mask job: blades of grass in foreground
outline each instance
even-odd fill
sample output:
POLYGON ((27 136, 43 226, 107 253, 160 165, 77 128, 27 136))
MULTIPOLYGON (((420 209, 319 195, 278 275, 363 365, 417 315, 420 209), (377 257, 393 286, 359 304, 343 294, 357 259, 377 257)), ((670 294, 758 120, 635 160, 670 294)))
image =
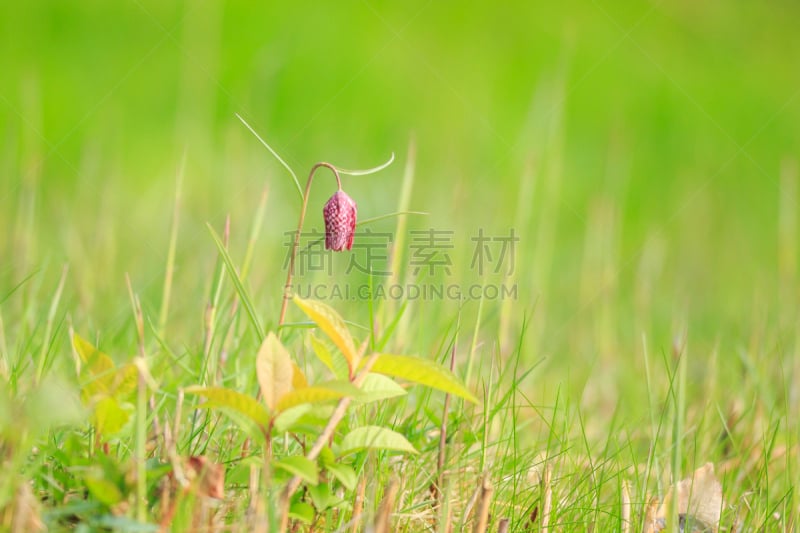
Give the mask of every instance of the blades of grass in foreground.
POLYGON ((260 234, 261 229, 263 226, 263 222, 266 211, 266 206, 268 195, 268 188, 264 186, 253 220, 246 250, 241 270, 241 276, 244 280, 248 276, 256 243, 260 234))
POLYGON ((19 289, 23 286, 37 274, 40 272, 40 269, 35 269, 27 275, 13 287, 4 295, 0 299, 0 306, 11 296, 19 289))
MULTIPOLYGON (((416 159, 416 143, 413 137, 409 140, 407 160, 404 169, 403 177, 397 210, 398 213, 406 213, 409 209, 410 199, 413 188, 416 159)), ((396 225, 391 255, 389 287, 398 283, 400 273, 400 267, 403 256, 407 218, 399 215, 396 225)), ((394 314, 394 303, 387 301, 382 303, 378 315, 385 320, 386 314, 394 314)))
MULTIPOLYGON (((651 444, 649 448, 647 461, 642 486, 642 492, 639 496, 641 501, 647 501, 647 486, 654 468, 656 471, 660 471, 655 445, 658 441, 661 430, 661 424, 656 422, 655 412, 655 403, 646 334, 642 332, 643 359, 644 361, 646 385, 648 398, 648 411, 650 415, 650 440, 651 444)), ((657 487, 661 492, 661 486, 657 487)))
MULTIPOLYGON (((218 313, 225 277, 226 269, 224 259, 219 254, 215 262, 210 301, 206 306, 204 316, 203 351, 203 358, 204 364, 200 374, 200 382, 204 384, 214 384, 216 380, 216 370, 219 365, 219 349, 212 354, 211 348, 218 331, 218 313)), ((229 241, 229 217, 226 217, 225 230, 222 237, 222 244, 225 249, 229 241)))
POLYGON ((209 230, 228 271, 238 294, 247 313, 252 325, 260 340, 265 337, 265 331, 255 311, 255 309, 236 270, 235 266, 226 248, 223 244, 219 236, 210 224, 206 224, 209 230))
POLYGON ((35 379, 36 384, 40 383, 42 377, 44 372, 47 355, 50 345, 50 337, 52 333, 55 317, 63 290, 68 272, 68 265, 63 265, 61 277, 55 292, 48 312, 42 346, 37 365, 35 379))
POLYGON ((485 286, 485 279, 481 287, 481 296, 478 303, 478 309, 473 334, 471 341, 468 359, 465 379, 465 383, 469 384, 472 372, 474 361, 475 352, 477 346, 484 302, 485 286))
POLYGON ((390 323, 386 327, 383 335, 375 347, 375 351, 383 351, 390 337, 391 337, 404 313, 407 307, 407 301, 404 301, 399 309, 395 314, 390 323))
MULTIPOLYGON (((687 369, 685 342, 682 338, 675 342, 673 349, 673 359, 676 364, 677 383, 675 395, 673 427, 672 444, 672 488, 682 477, 681 471, 683 458, 682 449, 682 442, 685 423, 685 409, 686 375, 687 369)), ((667 528, 677 529, 677 523, 679 512, 679 498, 672 497, 667 522, 667 528)))
POLYGON ((182 186, 186 162, 186 152, 184 152, 177 174, 173 211, 164 282, 162 293, 162 299, 157 329, 159 337, 164 337, 165 330, 172 290, 172 286, 175 268, 175 258, 177 243, 182 186))
POLYGON ((144 334, 144 320, 140 300, 133 290, 130 278, 126 273, 126 283, 136 326, 138 342, 138 356, 135 360, 137 372, 137 392, 135 422, 135 444, 134 448, 136 476, 136 503, 135 507, 136 519, 143 524, 147 517, 146 469, 147 417, 146 383, 145 378, 146 368, 144 334))

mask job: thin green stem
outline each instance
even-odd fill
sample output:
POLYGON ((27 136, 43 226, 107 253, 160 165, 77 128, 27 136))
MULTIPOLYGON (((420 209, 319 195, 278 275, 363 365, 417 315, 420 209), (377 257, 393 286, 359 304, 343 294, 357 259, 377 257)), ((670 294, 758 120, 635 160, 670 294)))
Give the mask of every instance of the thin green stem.
POLYGON ((342 190, 341 180, 337 169, 329 163, 321 162, 314 165, 310 171, 309 175, 303 196, 302 206, 292 248, 284 291, 282 300, 282 304, 278 324, 278 328, 284 324, 286 311, 291 294, 291 286, 295 268, 296 257, 299 247, 299 241, 304 223, 310 190, 314 175, 318 168, 323 167, 330 169, 333 173, 337 181, 338 191, 342 190))

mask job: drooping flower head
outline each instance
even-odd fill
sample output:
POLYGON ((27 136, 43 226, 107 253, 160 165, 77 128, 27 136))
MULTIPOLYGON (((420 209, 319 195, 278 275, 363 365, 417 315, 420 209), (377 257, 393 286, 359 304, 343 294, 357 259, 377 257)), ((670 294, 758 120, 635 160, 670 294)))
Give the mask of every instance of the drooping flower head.
POLYGON ((356 223, 357 211, 356 203, 343 191, 339 190, 328 200, 323 209, 323 213, 326 233, 325 244, 325 248, 335 251, 351 250, 353 242, 356 223))

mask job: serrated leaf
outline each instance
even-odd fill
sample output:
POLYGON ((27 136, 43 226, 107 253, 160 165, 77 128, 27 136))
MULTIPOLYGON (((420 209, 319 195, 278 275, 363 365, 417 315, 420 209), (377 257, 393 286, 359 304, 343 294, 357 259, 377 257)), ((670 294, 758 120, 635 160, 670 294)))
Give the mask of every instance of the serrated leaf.
POLYGON ((293 390, 281 397, 275 409, 280 412, 302 404, 317 404, 339 399, 348 396, 353 396, 359 393, 359 390, 348 382, 329 382, 327 383, 293 390))
POLYGON ((287 456, 273 462, 273 466, 288 472, 293 475, 298 476, 311 485, 315 485, 319 483, 319 472, 317 464, 313 461, 303 456, 287 456))
POLYGON ((314 352, 323 364, 330 369, 333 374, 339 379, 348 379, 350 372, 347 360, 344 356, 338 353, 332 353, 324 343, 311 334, 311 344, 314 352))
POLYGON ((292 387, 295 389, 306 387, 309 386, 305 375, 300 367, 292 360, 293 372, 292 383, 292 387))
POLYGON ((478 399, 467 389, 460 379, 448 369, 431 361, 417 357, 403 355, 379 354, 370 371, 403 379, 430 387, 465 399, 473 403, 478 403, 478 399))
POLYGON ((353 339, 342 318, 334 309, 324 303, 312 300, 306 300, 295 296, 293 299, 296 304, 333 342, 346 358, 351 372, 357 366, 358 360, 358 356, 353 339))
POLYGON ((415 454, 418 453, 411 443, 401 434, 385 427, 375 426, 363 426, 353 430, 343 438, 340 444, 340 456, 342 456, 362 450, 369 449, 397 451, 415 454))
POLYGON ((93 424, 98 434, 114 434, 121 430, 129 420, 130 415, 119 403, 114 397, 107 396, 99 399, 95 404, 92 419, 93 424))
POLYGON ((408 394, 407 391, 392 379, 382 374, 368 373, 361 385, 359 394, 355 399, 356 403, 363 404, 392 398, 408 394))
POLYGON ((266 404, 271 410, 275 410, 280 399, 292 390, 292 385, 294 374, 294 367, 289 353, 274 333, 270 332, 263 341, 257 355, 256 364, 256 372, 262 395, 266 404))
POLYGON ((194 386, 184 389, 186 394, 198 395, 207 399, 207 402, 196 406, 199 408, 215 408, 222 407, 231 409, 246 417, 260 426, 263 430, 268 427, 270 420, 270 414, 266 407, 254 398, 236 391, 220 387, 206 387, 194 386))
POLYGON ((354 490, 357 483, 357 475, 353 468, 348 465, 340 463, 326 463, 325 466, 326 470, 344 486, 348 490, 354 490))

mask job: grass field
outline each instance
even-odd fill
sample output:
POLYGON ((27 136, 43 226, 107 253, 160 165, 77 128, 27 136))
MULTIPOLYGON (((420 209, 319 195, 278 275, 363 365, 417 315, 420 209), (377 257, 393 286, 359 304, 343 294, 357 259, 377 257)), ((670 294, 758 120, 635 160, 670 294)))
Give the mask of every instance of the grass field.
POLYGON ((674 531, 692 517, 696 531, 793 531, 800 528, 800 387, 800 287, 798 255, 799 7, 792 2, 750 3, 669 1, 472 4, 420 1, 386 4, 367 1, 281 3, 46 0, 0 5, 0 530, 343 531, 674 531), (289 260, 308 172, 322 160, 340 169, 343 188, 357 203, 359 224, 352 251, 325 252, 322 207, 337 188, 329 168, 316 172, 290 289, 299 296, 280 317, 289 260), (394 154, 391 165, 357 176, 343 170, 377 168, 394 154))

